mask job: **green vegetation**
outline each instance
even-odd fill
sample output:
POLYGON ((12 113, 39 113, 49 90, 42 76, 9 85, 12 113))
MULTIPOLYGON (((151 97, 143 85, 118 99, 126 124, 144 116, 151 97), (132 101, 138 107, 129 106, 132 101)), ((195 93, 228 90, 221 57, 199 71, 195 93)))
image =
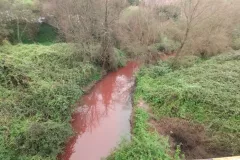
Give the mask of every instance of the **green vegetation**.
POLYGON ((239 50, 240 48, 240 26, 238 25, 234 30, 232 34, 232 48, 236 50, 239 50))
POLYGON ((214 57, 208 60, 200 60, 193 57, 186 61, 188 65, 183 66, 179 65, 177 70, 172 69, 171 60, 167 62, 160 62, 156 65, 151 65, 148 67, 144 67, 137 76, 137 81, 136 96, 144 100, 151 105, 154 114, 160 119, 166 117, 177 117, 186 119, 195 122, 202 123, 206 128, 213 144, 228 152, 229 155, 235 155, 240 154, 240 145, 239 141, 240 135, 240 109, 240 93, 239 95, 240 87, 240 52, 238 51, 232 53, 224 54, 214 57))
POLYGON ((35 37, 34 41, 38 43, 45 44, 49 44, 53 43, 57 41, 57 39, 58 35, 59 37, 57 29, 52 26, 45 23, 41 23, 43 24, 39 25, 39 29, 38 32, 35 37))
POLYGON ((139 5, 139 0, 128 0, 128 2, 132 5, 139 5))
POLYGON ((166 53, 172 53, 176 51, 180 46, 180 43, 167 38, 168 37, 164 37, 161 39, 161 43, 157 43, 153 44, 147 48, 149 49, 149 50, 154 53, 155 52, 160 52, 168 54, 166 53))
MULTIPOLYGON (((178 4, 164 5, 160 6, 151 2, 144 5, 144 1, 134 0, 123 1, 112 0, 107 3, 103 3, 99 0, 89 2, 85 0, 79 0, 79 4, 72 0, 64 1, 54 0, 50 1, 26 0, 0 0, 0 159, 9 160, 49 160, 56 159, 57 154, 61 152, 65 142, 73 133, 69 122, 74 108, 73 104, 83 95, 83 87, 92 81, 100 79, 102 70, 111 71, 126 65, 126 56, 149 63, 154 62, 164 54, 176 55, 176 58, 142 68, 137 77, 136 99, 142 99, 151 105, 154 118, 161 120, 166 117, 173 117, 195 123, 204 125, 210 138, 209 142, 232 155, 240 154, 240 108, 240 51, 219 55, 223 52, 240 49, 239 1, 213 0, 204 1, 198 0, 184 0, 178 4), (45 23, 37 23, 40 16, 46 17, 45 23), (210 57, 215 56, 210 59, 200 59, 210 57), (58 43, 67 41, 68 44, 58 43)), ((170 154, 170 148, 168 141, 149 128, 148 121, 148 113, 138 107, 135 111, 135 122, 133 130, 133 138, 131 142, 123 142, 117 150, 108 158, 117 160, 134 159, 149 159, 179 160, 180 147, 173 158, 170 154)))
MULTIPOLYGON (((31 23, 26 26, 27 25, 23 24, 19 26, 21 31, 22 31, 21 36, 21 42, 24 44, 31 44, 38 43, 44 45, 49 45, 60 41, 63 42, 64 40, 62 39, 61 41, 60 36, 58 33, 58 30, 52 26, 45 23, 39 24, 41 23, 31 23), (25 27, 25 32, 24 30, 25 27)), ((16 44, 18 43, 17 37, 18 32, 17 31, 17 27, 14 23, 8 26, 10 30, 11 27, 12 32, 9 36, 9 41, 10 39, 11 43, 16 44)))
POLYGON ((65 141, 73 134, 69 123, 73 109, 73 105, 83 93, 82 88, 92 81, 100 79, 100 69, 94 65, 87 62, 82 62, 82 55, 75 53, 70 44, 57 44, 49 46, 35 45, 19 45, 13 46, 6 42, 5 45, 0 47, 0 135, 0 159, 9 160, 48 160, 56 159, 57 154, 61 152, 65 141))
MULTIPOLYGON (((123 141, 116 152, 114 152, 109 158, 108 156, 108 160, 137 160, 135 159, 144 160, 151 160, 155 159, 164 160, 171 160, 174 158, 171 158, 168 154, 169 150, 170 152, 168 141, 162 137, 161 137, 155 132, 150 132, 148 131, 149 127, 148 122, 148 113, 142 109, 141 108, 137 108, 135 112, 135 118, 134 120, 135 122, 133 130, 133 134, 132 141, 130 142, 123 141)), ((177 153, 174 160, 178 160, 179 159, 177 153)))

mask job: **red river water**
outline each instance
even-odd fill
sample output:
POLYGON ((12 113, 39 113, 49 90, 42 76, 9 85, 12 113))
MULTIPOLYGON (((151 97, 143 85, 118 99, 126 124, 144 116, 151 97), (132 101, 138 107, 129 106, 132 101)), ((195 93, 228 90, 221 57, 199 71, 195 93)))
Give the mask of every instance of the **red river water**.
POLYGON ((132 89, 134 85, 134 72, 138 67, 137 63, 131 62, 124 67, 115 72, 110 73, 94 86, 90 93, 86 95, 82 98, 81 103, 72 116, 72 126, 77 135, 69 140, 67 144, 65 149, 65 153, 61 156, 61 160, 99 160, 104 157, 107 157, 111 152, 120 142, 122 137, 129 138, 130 140, 130 132, 131 128, 130 123, 130 119, 132 110, 131 95, 132 89))

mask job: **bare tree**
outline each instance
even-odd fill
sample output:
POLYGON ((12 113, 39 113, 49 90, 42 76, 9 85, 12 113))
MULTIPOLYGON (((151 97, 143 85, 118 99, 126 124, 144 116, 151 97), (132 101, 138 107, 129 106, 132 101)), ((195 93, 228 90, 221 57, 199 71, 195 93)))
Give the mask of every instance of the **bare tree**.
POLYGON ((67 41, 76 43, 80 45, 84 52, 88 52, 91 45, 101 44, 101 50, 100 48, 101 55, 98 60, 102 63, 103 67, 107 69, 113 69, 112 62, 111 62, 114 58, 112 54, 113 50, 113 29, 125 4, 123 1, 115 0, 56 0, 48 2, 51 7, 49 14, 48 14, 54 21, 55 26, 60 29, 66 38, 67 41))
POLYGON ((189 39, 190 34, 192 33, 197 25, 199 25, 209 19, 217 15, 222 11, 221 9, 223 5, 218 5, 223 2, 221 0, 216 3, 216 1, 214 0, 205 1, 201 0, 181 0, 180 7, 181 5, 182 14, 183 15, 181 15, 183 19, 185 24, 184 29, 184 33, 180 42, 180 46, 176 54, 176 59, 177 59, 182 51, 186 44, 189 39))

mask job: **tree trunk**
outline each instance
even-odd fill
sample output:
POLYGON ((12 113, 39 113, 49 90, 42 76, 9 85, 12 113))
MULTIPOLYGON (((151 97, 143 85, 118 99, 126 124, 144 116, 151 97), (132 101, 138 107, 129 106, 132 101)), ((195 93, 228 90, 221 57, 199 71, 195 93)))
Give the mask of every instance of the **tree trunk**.
POLYGON ((177 59, 178 58, 183 48, 184 47, 188 37, 190 29, 189 30, 189 26, 186 30, 184 38, 182 42, 181 41, 181 45, 176 54, 177 59))
POLYGON ((22 43, 20 34, 20 30, 19 19, 17 17, 17 38, 19 43, 22 43))
POLYGON ((108 10, 108 0, 105 0, 105 15, 104 20, 105 18, 104 25, 104 30, 101 40, 102 41, 101 45, 102 51, 101 51, 102 53, 103 67, 108 70, 112 70, 115 68, 112 65, 111 59, 111 55, 113 51, 113 48, 111 40, 111 34, 109 30, 108 13, 109 15, 108 10))

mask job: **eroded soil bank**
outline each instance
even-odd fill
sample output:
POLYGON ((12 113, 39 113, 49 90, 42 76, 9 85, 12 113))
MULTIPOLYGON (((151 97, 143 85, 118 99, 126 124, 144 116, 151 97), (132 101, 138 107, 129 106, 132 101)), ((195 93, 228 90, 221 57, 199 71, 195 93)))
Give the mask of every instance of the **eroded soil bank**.
POLYGON ((122 68, 115 72, 110 73, 94 86, 92 90, 88 94, 83 97, 79 103, 79 106, 75 112, 72 116, 72 126, 77 135, 71 138, 67 144, 65 149, 65 153, 61 156, 61 160, 98 160, 109 155, 112 150, 117 146, 123 135, 130 139, 130 120, 132 109, 131 99, 131 95, 132 89, 134 85, 134 72, 138 67, 137 63, 129 62, 126 67, 122 68))
POLYGON ((150 106, 142 99, 138 101, 137 106, 143 109, 148 113, 150 117, 149 122, 150 128, 150 132, 158 132, 160 136, 169 137, 169 142, 171 149, 170 155, 174 155, 178 147, 180 147, 182 153, 183 153, 186 160, 199 159, 204 159, 208 160, 210 158, 220 157, 224 157, 233 156, 229 154, 231 152, 230 149, 223 146, 219 146, 210 138, 204 125, 196 123, 191 122, 191 121, 180 118, 172 118, 168 117, 162 118, 160 120, 156 118, 152 111, 150 106))

